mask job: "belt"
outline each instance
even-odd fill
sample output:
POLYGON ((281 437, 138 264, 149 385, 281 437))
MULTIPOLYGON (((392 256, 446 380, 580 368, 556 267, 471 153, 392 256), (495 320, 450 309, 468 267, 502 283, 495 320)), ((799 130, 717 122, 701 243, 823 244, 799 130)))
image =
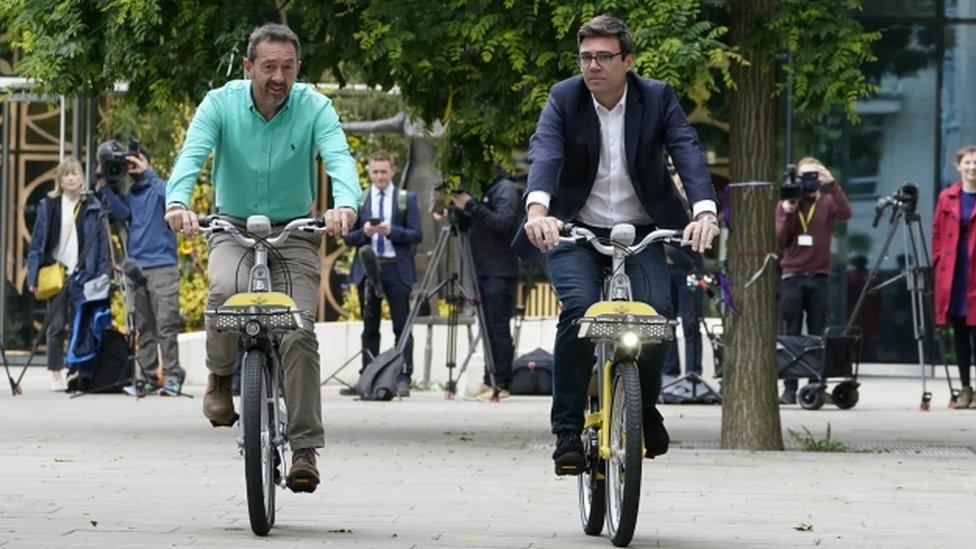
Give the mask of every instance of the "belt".
POLYGON ((395 264, 396 262, 396 257, 379 257, 377 262, 381 265, 395 264))

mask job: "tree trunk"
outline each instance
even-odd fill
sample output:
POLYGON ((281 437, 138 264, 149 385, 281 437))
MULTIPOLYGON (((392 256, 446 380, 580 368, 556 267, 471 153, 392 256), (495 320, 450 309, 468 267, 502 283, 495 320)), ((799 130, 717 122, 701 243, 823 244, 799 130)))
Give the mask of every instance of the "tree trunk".
POLYGON ((774 98, 775 72, 773 60, 749 48, 745 39, 762 31, 773 16, 776 0, 738 0, 731 3, 731 36, 733 45, 739 46, 750 65, 733 67, 732 74, 738 89, 731 94, 730 145, 730 174, 732 183, 754 181, 771 183, 766 185, 734 186, 731 191, 732 231, 729 238, 728 263, 733 282, 732 297, 739 316, 727 309, 725 316, 725 360, 723 371, 722 447, 727 449, 782 450, 783 444, 777 396, 777 381, 775 351, 778 322, 777 291, 779 282, 777 265, 770 263, 753 285, 745 287, 750 278, 763 267, 767 254, 774 251, 774 211, 777 199, 774 182, 776 173, 776 103, 774 98))

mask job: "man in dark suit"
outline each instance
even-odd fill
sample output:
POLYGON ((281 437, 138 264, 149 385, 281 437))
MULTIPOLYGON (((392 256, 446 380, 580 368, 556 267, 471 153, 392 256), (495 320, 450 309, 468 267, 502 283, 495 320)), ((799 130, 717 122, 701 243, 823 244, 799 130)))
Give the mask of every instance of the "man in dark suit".
MULTIPOLYGON (((586 245, 559 244, 558 237, 566 221, 586 226, 599 236, 607 236, 616 223, 630 223, 636 227, 638 240, 655 228, 684 229, 684 238, 697 253, 709 248, 718 231, 716 202, 704 155, 671 87, 663 82, 642 78, 631 72, 635 59, 635 43, 627 25, 611 15, 601 15, 584 24, 578 32, 580 75, 554 85, 530 142, 527 219, 512 245, 527 261, 544 252, 547 273, 562 305, 554 349, 554 384, 551 424, 558 441, 553 455, 557 474, 580 474, 584 460, 580 437, 588 383, 593 361, 593 344, 579 337, 576 321, 591 304, 599 300, 604 270, 610 260, 586 245), (664 167, 667 150, 685 186, 694 217, 691 223, 664 167)), ((660 388, 660 376, 665 347, 645 345, 639 360, 643 402, 644 438, 649 457, 666 453, 669 439, 655 404, 660 388)), ((626 261, 635 300, 648 303, 660 313, 671 317, 667 269, 662 245, 654 245, 626 261)))
MULTIPOLYGON (((380 284, 390 309, 396 341, 405 336, 409 338, 405 345, 404 358, 406 370, 396 383, 397 396, 409 396, 410 377, 412 373, 412 335, 401 333, 408 318, 411 287, 416 280, 414 257, 415 246, 423 240, 417 198, 412 192, 395 188, 392 182, 395 171, 392 155, 384 151, 378 151, 368 158, 368 174, 372 183, 355 225, 345 238, 347 245, 357 247, 371 245, 378 259, 380 284)), ((363 370, 379 352, 381 304, 379 299, 367 299, 364 269, 358 254, 350 272, 350 281, 358 286, 364 328, 362 334, 363 370)), ((342 394, 356 394, 346 391, 342 394)))

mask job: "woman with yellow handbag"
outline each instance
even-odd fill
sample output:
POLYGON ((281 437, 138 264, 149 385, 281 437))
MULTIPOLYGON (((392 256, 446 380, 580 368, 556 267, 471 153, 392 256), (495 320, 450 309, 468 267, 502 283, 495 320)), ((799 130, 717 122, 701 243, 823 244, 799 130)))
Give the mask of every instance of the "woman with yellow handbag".
POLYGON ((86 200, 84 195, 85 179, 81 163, 73 157, 67 157, 57 166, 54 189, 39 202, 28 253, 25 287, 40 300, 50 300, 49 321, 46 332, 47 354, 47 366, 51 373, 50 390, 55 391, 66 391, 66 379, 62 372, 65 367, 65 354, 64 349, 69 317, 69 298, 51 299, 59 294, 65 285, 84 282, 88 279, 108 271, 107 244, 97 219, 99 208, 97 201, 86 200), (88 238, 93 237, 106 242, 90 247, 89 257, 79 259, 79 254, 88 238))

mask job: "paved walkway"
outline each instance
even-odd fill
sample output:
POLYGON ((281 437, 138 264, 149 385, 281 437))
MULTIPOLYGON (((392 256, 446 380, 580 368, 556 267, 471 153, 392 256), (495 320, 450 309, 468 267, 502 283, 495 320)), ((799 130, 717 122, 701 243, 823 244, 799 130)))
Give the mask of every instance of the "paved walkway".
MULTIPOLYGON (((243 496, 242 460, 236 453, 233 430, 213 430, 200 414, 200 398, 130 398, 119 395, 96 395, 73 399, 46 391, 46 372, 35 368, 26 379, 23 397, 0 392, 0 547, 268 546, 455 547, 610 547, 607 539, 584 536, 577 521, 576 480, 554 478, 549 457, 553 445, 547 429, 548 399, 523 397, 496 404, 461 400, 445 402, 437 392, 419 393, 400 402, 364 403, 338 396, 335 386, 323 390, 328 446, 319 459, 324 483, 312 496, 279 492, 278 523, 269 538, 256 539, 249 530, 243 496)), ((837 440, 859 447, 885 449, 873 453, 737 452, 718 450, 720 407, 669 406, 662 408, 676 445, 666 457, 646 463, 641 515, 632 547, 912 547, 927 546, 976 547, 976 411, 947 410, 945 385, 937 388, 932 412, 918 413, 919 382, 909 379, 864 379, 862 402, 852 411, 783 409, 784 426, 798 431, 804 425, 822 439, 828 421, 837 440)))

